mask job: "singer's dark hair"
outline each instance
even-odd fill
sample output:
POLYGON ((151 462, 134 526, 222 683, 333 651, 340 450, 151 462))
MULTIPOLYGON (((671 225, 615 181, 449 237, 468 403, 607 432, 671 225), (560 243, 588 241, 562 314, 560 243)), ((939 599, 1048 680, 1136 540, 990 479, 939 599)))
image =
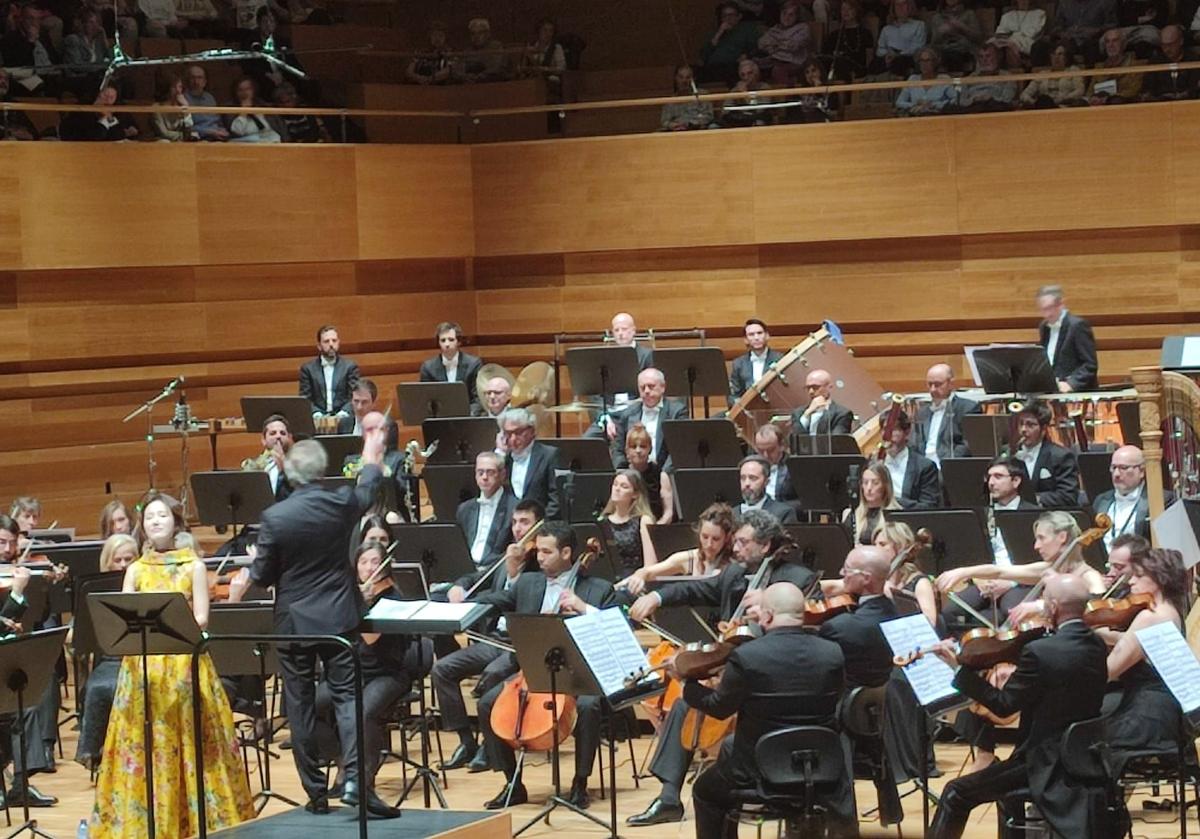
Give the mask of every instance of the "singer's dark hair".
POLYGON ((546 521, 538 532, 537 537, 553 537, 559 550, 568 546, 571 550, 573 559, 577 558, 577 537, 575 531, 568 524, 557 521, 546 521))

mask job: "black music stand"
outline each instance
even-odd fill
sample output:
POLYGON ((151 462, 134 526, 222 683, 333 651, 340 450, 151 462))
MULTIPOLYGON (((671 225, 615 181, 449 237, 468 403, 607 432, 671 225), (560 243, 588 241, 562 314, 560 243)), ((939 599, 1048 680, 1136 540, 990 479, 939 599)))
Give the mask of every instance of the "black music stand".
POLYGON ((744 455, 733 422, 724 418, 709 419, 695 419, 665 420, 661 423, 664 445, 669 452, 675 468, 700 468, 736 466, 744 455))
POLYGON ((709 397, 725 397, 729 391, 729 379, 723 352, 719 347, 704 347, 672 348, 656 348, 654 356, 654 367, 660 370, 666 378, 667 396, 686 396, 689 409, 693 406, 696 395, 704 397, 705 418, 709 417, 709 397))
POLYGON ((541 438, 540 441, 558 450, 558 458, 557 465, 559 469, 574 472, 591 472, 595 471, 610 472, 614 469, 608 442, 600 437, 588 438, 541 438))
POLYGON ((599 396, 601 400, 602 414, 609 415, 614 395, 619 393, 636 392, 636 381, 641 369, 634 346, 602 346, 568 348, 565 353, 573 392, 577 395, 599 396))
MULTIPOLYGON (((811 511, 830 511, 836 513, 850 506, 851 488, 848 483, 851 467, 857 467, 861 472, 867 461, 862 455, 836 455, 802 456, 791 455, 787 459, 787 467, 801 509, 811 511)), ((857 494, 857 487, 853 487, 854 494, 857 494)))
MULTIPOLYGON (((25 695, 42 696, 54 678, 55 666, 64 644, 69 627, 63 626, 23 635, 11 636, 0 641, 0 701, 0 714, 17 714, 14 724, 17 728, 19 747, 23 755, 26 751, 26 737, 23 719, 26 706, 25 695)), ((28 793, 24 790, 23 823, 6 838, 11 839, 28 831, 31 836, 53 839, 51 835, 39 829, 37 820, 29 817, 28 793)), ((25 773, 25 783, 28 788, 28 774, 25 773)))
POLYGON ((577 473, 572 475, 559 476, 560 484, 560 496, 565 502, 566 521, 573 524, 577 523, 594 522, 598 520, 611 495, 611 488, 615 473, 611 471, 606 473, 600 472, 577 473))
POLYGON ((824 524, 794 524, 784 525, 784 529, 793 539, 800 551, 801 563, 818 572, 818 579, 834 579, 838 578, 845 559, 853 547, 850 536, 846 528, 836 523, 824 524))
POLYGON ((290 431, 294 438, 311 437, 316 433, 313 418, 313 404, 307 399, 300 396, 243 396, 240 401, 247 432, 260 434, 262 425, 266 418, 274 414, 279 414, 285 417, 290 431))
POLYGON ((474 475, 474 463, 470 464, 438 465, 427 465, 423 468, 421 476, 436 519, 443 522, 454 522, 459 505, 477 496, 479 492, 474 475))
POLYGON ((671 555, 678 552, 697 548, 698 542, 697 530, 692 525, 684 523, 673 523, 671 524, 651 524, 648 529, 651 541, 657 558, 661 562, 671 555))
POLYGON ((473 466, 477 453, 495 450, 499 429, 495 419, 484 417, 463 417, 454 418, 428 418, 422 424, 423 436, 428 446, 436 441, 436 447, 427 459, 427 463, 436 464, 468 463, 473 466))
MULTIPOLYGON (((74 672, 76 685, 85 685, 84 672, 91 673, 90 657, 99 653, 86 596, 92 592, 115 592, 121 590, 125 572, 119 571, 73 576, 73 601, 70 611, 73 616, 72 664, 74 672), (90 660, 86 672, 83 665, 84 660, 90 660)), ((76 690, 76 716, 81 715, 84 709, 80 700, 83 692, 76 690)))
MULTIPOLYGON (((182 592, 141 592, 137 593, 94 593, 89 595, 89 602, 99 647, 104 654, 116 656, 141 656, 142 663, 143 714, 143 757, 146 775, 147 811, 154 814, 154 793, 152 739, 153 721, 148 672, 148 655, 153 654, 193 654, 203 635, 186 598, 182 592)), ((154 839, 156 833, 153 815, 149 820, 149 839, 154 839)))
POLYGON ((933 538, 930 548, 930 553, 933 559, 933 568, 927 570, 937 574, 956 568, 979 564, 986 564, 993 561, 993 551, 979 509, 955 509, 950 510, 889 511, 887 516, 890 521, 907 524, 914 534, 921 528, 929 530, 933 538))
POLYGON ((397 385, 397 398, 403 423, 408 426, 420 426, 429 418, 452 418, 469 416, 469 400, 466 382, 404 382, 397 385))
POLYGON ((199 519, 202 524, 212 526, 233 526, 233 539, 240 537, 239 524, 244 531, 245 525, 259 522, 262 512, 276 502, 267 473, 259 471, 214 471, 193 473, 191 479, 193 496, 196 501, 199 519))
POLYGON ((50 580, 45 574, 33 573, 30 577, 24 595, 26 607, 20 622, 29 627, 36 626, 43 623, 50 615, 50 599, 52 587, 50 580))
POLYGON ((742 502, 739 473, 737 467, 711 467, 707 468, 689 468, 675 470, 674 483, 683 521, 695 521, 708 506, 716 502, 726 503, 736 511, 742 502))
POLYGON ((799 456, 851 455, 861 454, 861 450, 855 438, 849 434, 838 434, 812 435, 805 433, 795 432, 791 435, 790 442, 791 454, 799 456))
POLYGON ((343 472, 343 467, 348 458, 359 455, 362 451, 363 439, 360 435, 352 434, 327 434, 325 435, 317 435, 313 438, 324 447, 327 457, 326 476, 341 476, 343 472))
POLYGON ((28 531, 27 537, 35 543, 35 547, 39 548, 48 544, 65 544, 74 541, 75 533, 75 528, 54 527, 56 528, 36 528, 28 531))
POLYGON ((962 417, 963 436, 969 451, 975 456, 997 457, 1003 450, 1009 450, 1010 416, 990 414, 969 414, 962 417))
POLYGON ((1100 451, 1096 452, 1084 451, 1076 454, 1079 470, 1079 476, 1084 490, 1090 502, 1094 502, 1098 495, 1113 489, 1110 468, 1113 451, 1100 451))
POLYGON ((1016 345, 1010 346, 975 347, 972 353, 981 384, 986 394, 1011 393, 1034 394, 1058 392, 1056 380, 1045 349, 1039 345, 1016 345))
MULTIPOLYGON (((941 479, 948 506, 953 508, 976 507, 983 507, 990 504, 990 495, 987 485, 987 474, 992 458, 986 457, 963 457, 959 458, 942 458, 940 462, 941 479)), ((1032 483, 1027 480, 1023 480, 1022 485, 1032 483)))
POLYGON ((420 563, 426 570, 426 578, 430 583, 451 582, 478 570, 470 555, 470 548, 462 531, 457 524, 392 524, 391 528, 393 540, 401 545, 396 552, 395 560, 407 563, 420 563))
POLYGON ((35 552, 46 556, 51 564, 60 564, 66 566, 72 579, 99 573, 99 558, 102 551, 104 542, 96 539, 96 541, 85 541, 46 546, 38 546, 35 552))

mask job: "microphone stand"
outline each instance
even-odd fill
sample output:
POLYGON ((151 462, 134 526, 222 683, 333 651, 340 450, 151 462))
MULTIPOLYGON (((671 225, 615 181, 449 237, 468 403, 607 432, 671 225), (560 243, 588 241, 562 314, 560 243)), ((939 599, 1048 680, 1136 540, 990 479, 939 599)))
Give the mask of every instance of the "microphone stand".
POLYGON ((122 422, 127 423, 144 412, 147 418, 147 431, 146 436, 147 448, 149 489, 153 489, 155 485, 157 465, 154 456, 153 446, 154 442, 153 409, 156 404, 170 396, 183 381, 183 377, 178 377, 167 384, 159 394, 141 405, 123 418, 122 422))

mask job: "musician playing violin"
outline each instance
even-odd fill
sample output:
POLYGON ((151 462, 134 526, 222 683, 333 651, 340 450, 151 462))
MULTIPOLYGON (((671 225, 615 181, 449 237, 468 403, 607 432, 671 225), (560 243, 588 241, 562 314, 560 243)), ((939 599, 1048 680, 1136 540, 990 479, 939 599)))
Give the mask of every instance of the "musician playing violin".
MULTIPOLYGON (((546 521, 536 537, 538 571, 522 573, 511 587, 479 594, 477 601, 491 605, 497 613, 514 612, 521 614, 575 614, 611 604, 613 589, 609 581, 579 574, 576 569, 577 547, 575 531, 563 522, 546 521)), ((590 801, 587 790, 587 782, 599 744, 601 715, 600 698, 596 696, 579 696, 576 703, 575 750, 575 771, 568 798, 576 807, 586 808, 590 801)), ((509 804, 523 804, 529 799, 517 771, 514 749, 495 735, 490 724, 490 715, 503 685, 497 685, 484 694, 478 704, 479 722, 491 765, 501 768, 510 785, 484 805, 489 809, 499 809, 509 804)))
MULTIPOLYGON (((953 683, 958 690, 1003 717, 1020 712, 1019 745, 1009 758, 954 780, 945 787, 929 836, 935 839, 954 839, 962 835, 971 810, 984 803, 1000 801, 1008 794, 1027 787, 1034 803, 1059 836, 1092 837, 1102 836, 1101 825, 1089 824, 1089 808, 1085 789, 1067 783, 1059 761, 1063 734, 1071 723, 1095 717, 1100 712, 1108 671, 1105 661, 1105 645, 1081 620, 1090 593, 1088 584, 1074 574, 1054 574, 1045 585, 1045 612, 1056 631, 1023 646, 1015 671, 1004 687, 997 688, 971 669, 959 668, 953 683)), ((959 664, 952 645, 934 647, 933 652, 956 669, 959 664)), ((1023 811, 1006 814, 1023 822, 1023 811)), ((1015 834, 1005 827, 1006 836, 1015 834)))
POLYGON ((732 509, 724 503, 713 503, 700 514, 695 528, 698 544, 696 548, 675 552, 663 560, 639 569, 618 583, 616 588, 627 590, 631 596, 638 596, 645 591, 647 583, 677 575, 704 577, 718 574, 731 562, 734 521, 732 509))

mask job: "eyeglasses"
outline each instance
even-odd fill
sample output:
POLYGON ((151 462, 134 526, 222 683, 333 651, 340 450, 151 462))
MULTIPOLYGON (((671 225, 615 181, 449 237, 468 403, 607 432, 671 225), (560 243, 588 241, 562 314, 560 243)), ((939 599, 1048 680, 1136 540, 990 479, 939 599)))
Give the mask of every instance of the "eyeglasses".
POLYGON ((869 573, 862 569, 850 568, 843 566, 840 570, 840 574, 843 578, 845 577, 859 575, 867 576, 869 573))

